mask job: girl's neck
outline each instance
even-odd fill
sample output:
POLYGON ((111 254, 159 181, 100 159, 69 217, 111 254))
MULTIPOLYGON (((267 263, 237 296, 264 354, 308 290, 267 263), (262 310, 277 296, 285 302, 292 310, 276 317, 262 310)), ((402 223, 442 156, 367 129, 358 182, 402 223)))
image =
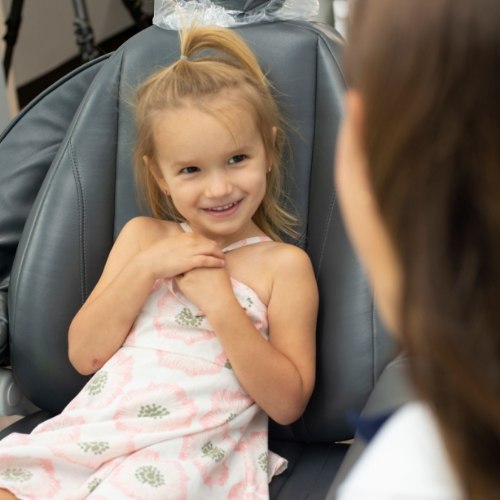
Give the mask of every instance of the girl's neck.
POLYGON ((197 230, 197 228, 192 226, 187 220, 180 227, 184 226, 182 230, 188 230, 192 232, 200 234, 216 242, 220 248, 225 248, 241 240, 258 236, 261 237, 268 237, 253 221, 244 229, 235 233, 223 234, 215 234, 197 230))

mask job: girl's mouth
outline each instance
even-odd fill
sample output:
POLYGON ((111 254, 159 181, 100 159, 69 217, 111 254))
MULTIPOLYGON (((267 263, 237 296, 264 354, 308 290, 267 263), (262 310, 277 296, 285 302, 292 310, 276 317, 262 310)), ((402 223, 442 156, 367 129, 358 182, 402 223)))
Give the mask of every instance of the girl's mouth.
POLYGON ((205 208, 204 211, 209 213, 209 214, 217 217, 221 217, 231 215, 236 211, 241 201, 242 200, 238 200, 238 201, 219 206, 209 208, 205 208))

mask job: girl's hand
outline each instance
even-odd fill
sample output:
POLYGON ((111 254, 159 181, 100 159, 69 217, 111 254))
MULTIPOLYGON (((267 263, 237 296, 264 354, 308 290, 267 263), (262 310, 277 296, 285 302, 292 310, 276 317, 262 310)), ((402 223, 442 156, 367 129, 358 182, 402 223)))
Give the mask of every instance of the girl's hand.
POLYGON ((146 300, 156 279, 176 276, 199 267, 212 268, 224 267, 224 256, 218 245, 213 241, 196 234, 180 232, 176 224, 145 217, 139 217, 129 221, 120 233, 111 251, 100 279, 92 292, 71 323, 68 335, 68 355, 73 366, 81 373, 86 375, 95 372, 118 350, 123 343, 146 300))
POLYGON ((212 309, 224 308, 224 304, 228 304, 228 300, 235 299, 230 279, 226 269, 205 267, 193 269, 175 278, 177 285, 184 295, 204 314, 208 317, 212 309))
POLYGON ((138 254, 137 257, 151 272, 154 279, 175 277, 197 268, 220 268, 224 266, 225 262, 224 255, 217 243, 200 235, 192 233, 181 233, 160 240, 154 243, 138 254))

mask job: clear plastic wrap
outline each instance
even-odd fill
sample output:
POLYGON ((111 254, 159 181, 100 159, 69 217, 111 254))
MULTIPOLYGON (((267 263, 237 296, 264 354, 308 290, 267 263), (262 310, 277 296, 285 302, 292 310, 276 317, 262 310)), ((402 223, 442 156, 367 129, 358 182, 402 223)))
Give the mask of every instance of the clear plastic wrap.
POLYGON ((224 27, 229 27, 253 23, 295 19, 304 20, 312 20, 317 16, 319 9, 319 0, 182 0, 155 0, 153 23, 160 28, 177 30, 193 25, 216 25, 224 27))

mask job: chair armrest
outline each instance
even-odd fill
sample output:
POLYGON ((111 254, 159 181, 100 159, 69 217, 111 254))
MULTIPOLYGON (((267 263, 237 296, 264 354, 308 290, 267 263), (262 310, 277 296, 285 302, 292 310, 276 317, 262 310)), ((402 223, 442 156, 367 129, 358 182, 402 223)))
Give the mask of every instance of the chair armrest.
POLYGON ((7 427, 0 430, 0 440, 7 436, 13 432, 28 434, 38 425, 48 419, 55 416, 47 411, 39 410, 34 413, 28 415, 16 421, 7 427))
POLYGON ((0 368, 0 415, 4 416, 17 415, 26 415, 40 410, 24 396, 18 387, 9 368, 0 368))
POLYGON ((409 402, 415 399, 415 394, 409 379, 407 358, 403 355, 399 355, 386 366, 378 380, 363 409, 362 415, 366 417, 375 416, 392 411, 409 402))
MULTIPOLYGON (((395 410, 401 406, 415 399, 415 394, 409 380, 407 366, 407 361, 405 357, 400 355, 387 365, 375 385, 361 414, 363 417, 367 417, 381 415, 395 410)), ((326 500, 335 500, 338 487, 348 474, 367 446, 362 438, 356 435, 351 446, 349 448, 329 491, 326 500)))

